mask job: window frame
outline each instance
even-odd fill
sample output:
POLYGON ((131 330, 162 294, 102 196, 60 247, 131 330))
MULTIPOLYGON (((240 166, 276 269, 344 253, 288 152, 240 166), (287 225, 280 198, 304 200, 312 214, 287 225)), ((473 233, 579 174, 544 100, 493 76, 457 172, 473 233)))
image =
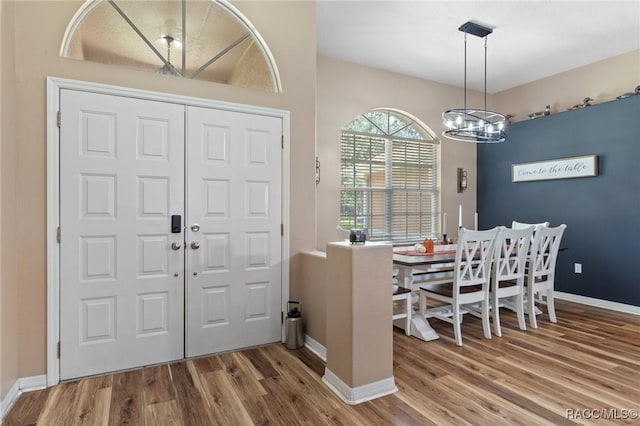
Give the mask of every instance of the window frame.
MULTIPOLYGON (((247 37, 257 47, 263 58, 270 75, 269 88, 249 85, 238 84, 202 78, 198 80, 263 90, 267 89, 275 93, 282 93, 282 84, 280 74, 274 57, 265 40, 248 18, 227 0, 201 0, 206 4, 221 11, 226 16, 244 29, 245 33, 242 37, 230 43, 226 48, 219 52, 208 61, 203 64, 203 69, 208 67, 247 37)), ((70 47, 84 19, 90 16, 93 11, 102 6, 120 9, 116 1, 104 0, 85 0, 67 25, 59 52, 60 57, 73 57, 70 53, 70 47)), ((181 62, 184 66, 186 60, 185 53, 188 49, 185 30, 187 26, 191 26, 187 19, 188 15, 186 11, 188 0, 173 0, 181 5, 181 24, 182 30, 180 35, 182 46, 182 55, 181 62)), ((153 44, 127 16, 126 20, 121 16, 130 26, 139 39, 143 41, 166 67, 169 61, 164 56, 165 46, 159 51, 153 44)), ((178 75, 172 74, 181 78, 196 78, 197 76, 186 75, 183 68, 179 73, 172 63, 170 68, 174 68, 178 75)), ((126 67, 125 65, 102 61, 93 62, 126 67)), ((130 68, 145 71, 144 67, 135 66, 130 68)), ((153 2, 147 2, 149 7, 153 9, 153 2)), ((85 59, 75 58, 81 60, 85 59)))
POLYGON ((440 234, 440 204, 438 150, 439 141, 430 129, 405 114, 390 110, 374 110, 375 114, 388 113, 388 120, 405 121, 405 125, 392 132, 390 124, 385 130, 367 117, 365 112, 341 129, 340 150, 341 173, 340 190, 340 226, 344 228, 360 228, 367 229, 369 241, 387 241, 396 244, 402 244, 420 241, 426 237, 434 238, 440 234), (404 151, 419 155, 416 162, 399 161, 394 155, 397 150, 398 145, 403 146, 404 151), (372 124, 375 133, 364 132, 349 129, 357 126, 356 120, 368 125, 363 119, 372 124), (374 184, 374 171, 381 173, 381 164, 384 169, 384 185, 374 184), (410 127, 418 137, 405 137, 397 134, 410 127), (405 181, 405 186, 398 186, 398 180, 394 180, 394 173, 405 181), (395 207, 398 203, 397 199, 404 199, 405 207, 399 209, 395 207), (382 194, 384 206, 380 215, 380 194, 382 194), (375 228, 375 223, 381 223, 380 216, 384 224, 383 228, 375 228), (378 201, 376 210, 372 203, 377 195, 378 201), (351 180, 351 184, 345 185, 345 179, 351 180), (378 145, 372 153, 372 144, 378 145), (368 157, 362 155, 368 148, 368 157), (353 151, 350 157, 347 150, 353 151), (384 151, 379 147, 384 144, 384 151), (362 177, 368 173, 368 177, 362 177))

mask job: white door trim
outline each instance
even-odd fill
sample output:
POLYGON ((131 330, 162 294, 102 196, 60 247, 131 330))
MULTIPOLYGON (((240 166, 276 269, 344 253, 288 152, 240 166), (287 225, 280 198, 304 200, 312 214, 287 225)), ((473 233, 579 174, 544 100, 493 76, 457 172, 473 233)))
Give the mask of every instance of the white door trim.
MULTIPOLYGON (((282 174, 282 220, 284 227, 284 234, 282 242, 282 290, 281 311, 285 311, 289 293, 289 205, 290 151, 290 115, 289 111, 169 94, 53 77, 47 77, 47 257, 47 386, 57 385, 60 379, 59 360, 57 354, 57 346, 59 341, 60 247, 57 241, 57 230, 60 223, 59 211, 60 205, 59 176, 59 130, 57 124, 57 114, 60 103, 60 89, 69 89, 141 99, 219 109, 281 118, 283 127, 282 174)), ((281 335, 284 342, 284 327, 281 335)))

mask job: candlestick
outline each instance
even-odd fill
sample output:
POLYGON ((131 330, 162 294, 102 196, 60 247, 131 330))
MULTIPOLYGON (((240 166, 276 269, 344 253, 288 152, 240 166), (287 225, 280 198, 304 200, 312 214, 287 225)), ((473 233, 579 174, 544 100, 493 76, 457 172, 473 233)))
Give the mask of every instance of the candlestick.
POLYGON ((458 228, 461 228, 462 226, 462 206, 460 203, 459 208, 458 224, 458 228))
POLYGON ((446 235, 447 229, 447 213, 445 212, 443 213, 442 226, 442 233, 446 235))
POLYGON ((474 217, 474 227, 477 232, 478 229, 478 214, 479 213, 475 212, 474 217))

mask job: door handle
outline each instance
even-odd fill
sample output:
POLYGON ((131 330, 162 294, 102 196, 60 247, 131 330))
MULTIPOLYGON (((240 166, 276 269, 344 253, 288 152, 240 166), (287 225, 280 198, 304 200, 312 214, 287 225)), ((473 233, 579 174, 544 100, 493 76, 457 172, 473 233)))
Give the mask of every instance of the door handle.
POLYGON ((182 243, 178 242, 174 242, 171 244, 171 248, 174 250, 179 250, 183 247, 182 243))
POLYGON ((195 249, 199 249, 200 245, 201 244, 197 241, 192 241, 190 245, 192 249, 197 250, 195 249))

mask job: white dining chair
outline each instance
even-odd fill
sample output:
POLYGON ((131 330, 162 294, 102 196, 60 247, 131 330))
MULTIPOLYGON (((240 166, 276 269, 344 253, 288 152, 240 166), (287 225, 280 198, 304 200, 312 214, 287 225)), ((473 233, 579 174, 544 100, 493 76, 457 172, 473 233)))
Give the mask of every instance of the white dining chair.
POLYGON ((514 221, 512 221, 512 224, 511 228, 514 229, 521 229, 526 228, 530 226, 534 226, 536 230, 542 227, 549 227, 550 223, 548 221, 544 222, 536 223, 529 223, 514 221))
POLYGON ((538 230, 542 228, 546 228, 550 226, 550 222, 546 221, 537 223, 529 223, 514 221, 512 221, 511 229, 522 229, 526 228, 530 226, 534 226, 533 236, 531 240, 530 246, 536 244, 538 235, 538 230))
POLYGON ((392 300, 394 304, 392 318, 394 322, 400 319, 404 319, 404 331, 407 336, 411 335, 412 304, 412 290, 393 284, 392 300))
POLYGON ((491 339, 489 312, 489 284, 495 241, 500 228, 496 227, 490 230, 476 231, 461 228, 459 235, 454 267, 452 278, 431 281, 420 286, 419 295, 419 313, 424 319, 433 317, 453 324, 455 341, 458 346, 462 346, 461 325, 463 314, 468 313, 479 315, 482 319, 484 338, 491 339), (427 309, 427 299, 432 299, 443 302, 447 305, 427 309), (479 304, 480 308, 479 314, 474 308, 473 304, 479 304))
POLYGON ((526 286, 527 308, 531 328, 537 328, 536 313, 536 303, 541 304, 546 304, 549 318, 552 323, 557 323, 554 302, 554 289, 556 262, 561 240, 567 225, 563 224, 557 227, 553 227, 541 228, 538 232, 537 240, 532 247, 529 264, 527 269, 526 286))
POLYGON ((494 327, 494 333, 498 336, 502 336, 500 321, 500 307, 504 305, 505 300, 509 299, 508 306, 515 310, 520 330, 526 330, 524 314, 524 286, 526 262, 534 229, 533 225, 519 229, 512 229, 504 228, 500 230, 496 239, 492 269, 490 290, 491 308, 491 315, 494 327))

